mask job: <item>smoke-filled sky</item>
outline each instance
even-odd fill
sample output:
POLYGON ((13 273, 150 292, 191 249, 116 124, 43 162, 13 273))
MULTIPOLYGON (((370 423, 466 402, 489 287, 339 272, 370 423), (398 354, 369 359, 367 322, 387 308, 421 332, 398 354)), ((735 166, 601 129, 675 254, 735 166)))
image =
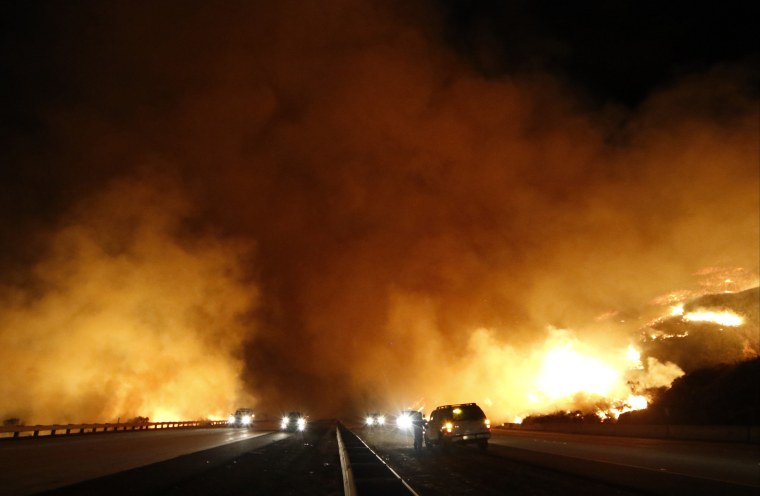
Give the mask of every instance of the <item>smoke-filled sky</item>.
MULTIPOLYGON (((242 405, 273 416, 290 409, 348 418, 372 410, 433 407, 446 402, 478 401, 497 420, 629 395, 633 381, 642 389, 668 384, 684 371, 666 356, 630 356, 643 330, 677 304, 708 294, 749 289, 758 286, 760 242, 760 115, 758 111, 758 55, 749 2, 723 2, 710 7, 675 1, 667 7, 589 3, 576 8, 550 8, 549 2, 398 1, 274 2, 21 2, 3 11, 0 224, 0 360, 6 375, 0 386, 0 417, 33 422, 222 417, 242 405), (571 368, 584 381, 610 376, 608 384, 560 384, 571 368)), ((746 328, 757 333, 756 310, 746 328)))

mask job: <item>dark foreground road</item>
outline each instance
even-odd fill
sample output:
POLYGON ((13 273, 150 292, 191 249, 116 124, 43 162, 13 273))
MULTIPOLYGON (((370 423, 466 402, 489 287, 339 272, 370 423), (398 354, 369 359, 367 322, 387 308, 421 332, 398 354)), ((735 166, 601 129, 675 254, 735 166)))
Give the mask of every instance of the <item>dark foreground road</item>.
POLYGON ((454 446, 446 452, 436 449, 425 449, 415 453, 410 435, 393 428, 383 428, 377 429, 359 428, 353 430, 363 439, 422 496, 434 496, 455 494, 472 495, 521 495, 546 496, 566 494, 634 496, 645 493, 606 483, 587 477, 582 477, 514 461, 501 452, 500 447, 490 446, 486 453, 473 446, 460 447, 454 446))
MULTIPOLYGON (((312 495, 343 495, 343 486, 334 421, 319 421, 310 423, 306 433, 228 429, 176 431, 147 436, 143 433, 120 433, 92 437, 0 442, 0 493, 4 495, 32 494, 56 484, 49 494, 124 495, 241 495, 245 494, 312 495), (126 463, 133 467, 112 473, 126 463), (145 461, 160 455, 160 461, 145 461), (112 474, 103 476, 106 469, 112 474)), ((389 426, 373 430, 349 424, 350 428, 364 440, 421 496, 470 494, 487 495, 545 495, 570 494, 631 496, 641 494, 758 494, 760 487, 760 464, 756 485, 749 471, 759 447, 737 445, 736 450, 718 456, 719 451, 728 448, 704 443, 689 452, 703 451, 709 461, 711 449, 718 463, 735 467, 749 485, 732 485, 712 479, 697 479, 661 470, 629 466, 621 462, 643 456, 646 445, 652 445, 657 460, 662 461, 675 457, 682 463, 687 457, 672 450, 668 443, 650 442, 617 445, 617 441, 581 438, 513 436, 496 432, 487 453, 472 447, 455 447, 447 452, 432 449, 414 452, 410 435, 389 426), (619 460, 613 463, 588 458, 588 450, 598 453, 609 451, 619 460)))
POLYGON ((375 428, 358 427, 355 431, 413 487, 423 495, 468 494, 517 494, 548 495, 557 494, 620 495, 643 494, 670 495, 678 494, 701 495, 760 495, 760 446, 752 445, 637 439, 545 433, 494 431, 487 452, 481 452, 475 447, 457 447, 446 452, 436 449, 424 449, 418 453, 413 450, 411 436, 391 427, 375 428))
POLYGON ((271 432, 265 435, 191 454, 158 463, 55 490, 47 494, 66 495, 226 495, 293 495, 312 494, 316 496, 330 496, 342 494, 343 490, 334 421, 313 422, 305 433, 289 433, 271 432))

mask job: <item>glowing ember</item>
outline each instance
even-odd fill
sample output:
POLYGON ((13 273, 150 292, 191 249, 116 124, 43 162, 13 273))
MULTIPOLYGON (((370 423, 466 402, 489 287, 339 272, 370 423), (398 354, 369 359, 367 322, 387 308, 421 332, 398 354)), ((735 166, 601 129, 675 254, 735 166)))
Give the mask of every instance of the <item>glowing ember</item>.
POLYGON ((730 327, 736 327, 740 326, 744 323, 744 319, 740 316, 732 312, 728 311, 717 312, 704 310, 702 311, 692 312, 686 313, 683 317, 684 320, 692 322, 708 322, 730 327))
POLYGON ((665 333, 661 331, 657 331, 649 334, 649 338, 652 340, 660 340, 678 338, 684 338, 688 336, 690 332, 686 331, 682 333, 665 333))

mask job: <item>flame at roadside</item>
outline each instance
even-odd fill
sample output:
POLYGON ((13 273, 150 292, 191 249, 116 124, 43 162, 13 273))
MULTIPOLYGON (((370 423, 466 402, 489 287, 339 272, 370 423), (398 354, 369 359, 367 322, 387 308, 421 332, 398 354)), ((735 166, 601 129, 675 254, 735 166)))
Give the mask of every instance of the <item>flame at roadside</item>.
POLYGON ((631 345, 614 349, 584 343, 568 330, 549 328, 544 342, 525 352, 499 342, 494 331, 485 329, 476 330, 469 339, 468 352, 458 365, 451 366, 444 383, 449 389, 437 388, 433 403, 455 401, 451 391, 465 391, 470 384, 468 397, 475 401, 489 404, 489 414, 492 418, 524 420, 525 416, 578 410, 595 414, 601 418, 617 418, 621 413, 647 407, 646 390, 669 385, 684 372, 674 363, 662 363, 650 357, 643 364, 635 348, 631 345))
POLYGON ((50 238, 50 254, 35 268, 35 291, 4 287, 0 304, 0 363, 4 363, 4 379, 0 385, 0 418, 15 417, 26 423, 125 421, 139 415, 155 421, 226 417, 237 401, 253 400, 243 390, 239 375, 243 366, 238 350, 250 333, 241 319, 255 302, 255 292, 241 284, 239 263, 251 254, 246 246, 201 235, 184 236, 179 233, 191 210, 186 200, 167 184, 154 178, 153 187, 149 181, 118 183, 83 205, 50 238))

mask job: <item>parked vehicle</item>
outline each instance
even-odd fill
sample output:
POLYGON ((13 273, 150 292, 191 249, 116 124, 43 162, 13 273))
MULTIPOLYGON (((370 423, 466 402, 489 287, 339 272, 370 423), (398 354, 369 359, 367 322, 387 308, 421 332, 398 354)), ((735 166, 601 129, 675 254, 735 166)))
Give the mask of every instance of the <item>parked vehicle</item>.
POLYGON ((474 403, 446 405, 437 407, 431 414, 424 431, 424 441, 427 448, 436 445, 444 449, 454 443, 465 444, 476 444, 482 450, 486 450, 491 436, 491 430, 490 421, 480 407, 474 403))

